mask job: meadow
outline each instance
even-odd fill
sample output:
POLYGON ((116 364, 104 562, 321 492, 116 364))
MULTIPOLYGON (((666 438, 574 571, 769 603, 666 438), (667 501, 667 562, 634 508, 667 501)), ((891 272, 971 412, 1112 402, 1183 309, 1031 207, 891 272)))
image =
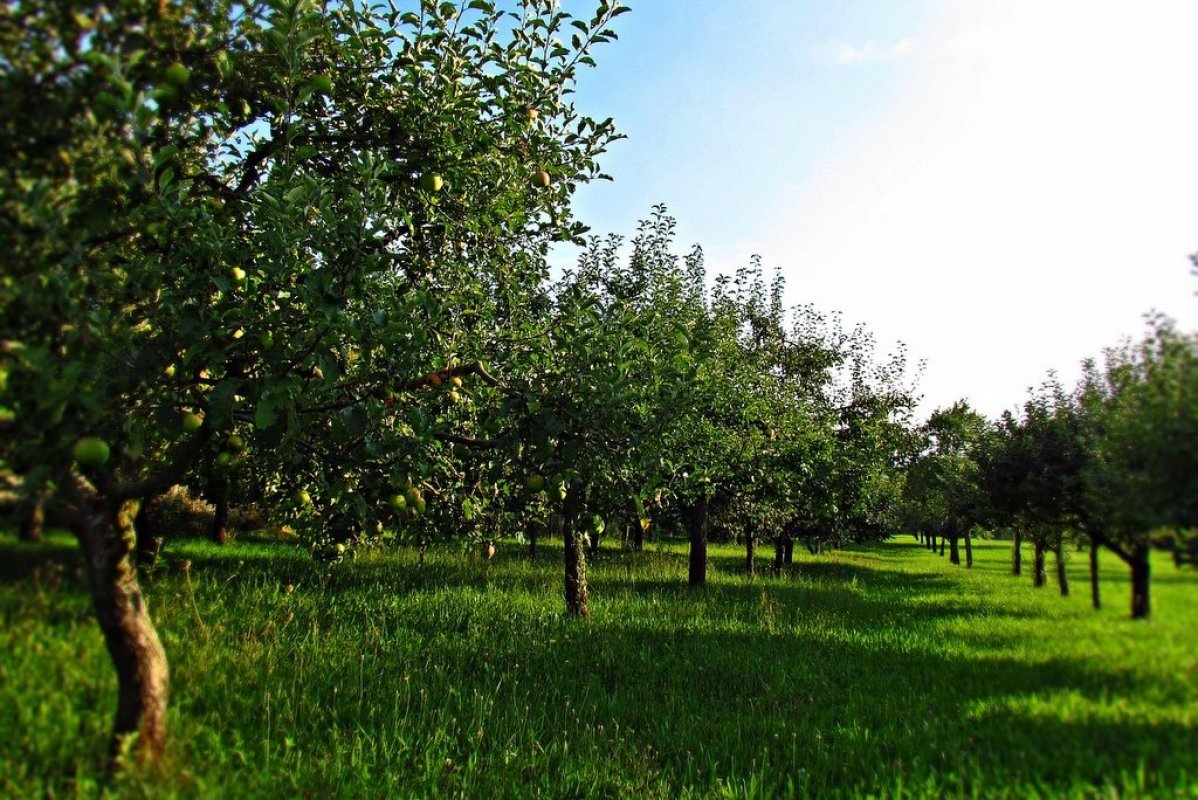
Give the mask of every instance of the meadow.
POLYGON ((243 540, 221 547, 197 540, 175 540, 143 583, 172 665, 171 743, 163 776, 137 776, 106 789, 106 751, 116 680, 88 602, 74 540, 59 532, 32 546, 5 531, 0 542, 0 795, 16 797, 122 796, 169 797, 1189 797, 1198 796, 1198 570, 1178 571, 1164 555, 1154 560, 1152 620, 1128 620, 1128 572, 1112 555, 1103 557, 1103 611, 1090 609, 1084 553, 1073 556, 1071 597, 1009 574, 1010 543, 980 541, 973 570, 953 567, 908 537, 819 556, 800 554, 787 574, 747 579, 738 547, 714 545, 708 586, 688 590, 684 544, 650 542, 643 554, 607 549, 590 566, 593 618, 583 622, 562 615, 560 542, 530 559, 517 542, 502 542, 494 560, 453 548, 431 550, 422 566, 409 550, 362 550, 342 563, 323 566, 289 543, 243 540))

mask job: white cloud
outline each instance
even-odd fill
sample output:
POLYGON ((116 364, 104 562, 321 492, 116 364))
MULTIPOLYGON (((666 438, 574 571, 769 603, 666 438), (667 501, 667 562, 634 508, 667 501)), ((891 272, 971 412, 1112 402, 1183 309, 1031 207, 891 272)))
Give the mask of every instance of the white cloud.
MULTIPOLYGON (((880 124, 846 133, 838 153, 815 179, 800 186, 763 229, 773 232, 732 249, 768 254, 769 261, 786 264, 794 301, 812 301, 866 322, 883 337, 907 340, 913 356, 929 358, 925 387, 930 407, 967 395, 991 415, 1021 402, 1024 390, 1054 367, 1071 379, 1078 361, 1141 329, 1140 316, 1155 306, 1198 328, 1198 302, 1186 255, 1198 249, 1198 107, 1192 103, 1192 76, 1198 73, 1198 51, 1190 40, 1198 25, 1198 4, 1186 2, 1140 5, 1072 0, 1006 0, 1001 4, 945 2, 937 26, 927 33, 910 64, 910 83, 880 124)), ((842 50, 841 63, 880 60, 896 49, 870 45, 842 50)))
POLYGON ((836 61, 841 64, 895 61, 912 55, 915 51, 915 41, 910 38, 904 38, 889 46, 881 46, 871 40, 862 46, 840 45, 836 61))

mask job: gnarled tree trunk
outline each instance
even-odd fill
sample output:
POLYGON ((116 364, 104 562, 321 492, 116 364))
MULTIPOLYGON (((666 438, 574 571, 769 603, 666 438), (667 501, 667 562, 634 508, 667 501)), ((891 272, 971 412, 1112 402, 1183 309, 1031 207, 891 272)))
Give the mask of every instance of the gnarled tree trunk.
POLYGON ((707 565, 707 521, 709 498, 705 495, 701 495, 690 508, 685 518, 689 541, 689 554, 688 585, 693 586, 705 585, 707 565))
POLYGON ((118 677, 118 701, 113 733, 113 756, 124 750, 129 736, 136 735, 133 749, 140 763, 156 763, 161 759, 166 741, 166 715, 169 679, 167 659, 139 586, 136 564, 137 535, 133 524, 141 503, 132 499, 114 505, 84 491, 74 491, 71 500, 71 524, 83 550, 94 609, 118 677))

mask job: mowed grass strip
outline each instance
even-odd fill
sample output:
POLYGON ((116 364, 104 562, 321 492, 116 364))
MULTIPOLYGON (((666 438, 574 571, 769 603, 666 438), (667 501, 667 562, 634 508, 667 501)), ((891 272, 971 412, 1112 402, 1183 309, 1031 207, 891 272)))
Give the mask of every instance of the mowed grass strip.
MULTIPOLYGON (((1109 554, 1103 558, 1103 611, 1090 609, 1084 553, 1070 562, 1071 597, 1009 575, 1010 543, 980 542, 973 571, 957 568, 908 539, 819 556, 800 553, 786 575, 745 578, 740 548, 716 545, 708 587, 687 589, 685 544, 652 545, 642 554, 606 551, 590 566, 593 618, 585 624, 562 616, 560 548, 545 547, 533 561, 512 541, 491 561, 448 548, 430 552, 423 567, 410 551, 371 550, 338 565, 322 566, 289 545, 246 541, 219 548, 200 541, 175 541, 145 584, 172 666, 171 746, 167 776, 151 782, 133 777, 111 792, 121 796, 518 797, 776 797, 780 796, 1189 797, 1198 793, 1198 572, 1179 572, 1163 556, 1154 562, 1154 619, 1129 621, 1127 571, 1109 554)), ((115 681, 78 572, 78 553, 65 534, 34 547, 0 536, 0 796, 101 795, 115 681)))

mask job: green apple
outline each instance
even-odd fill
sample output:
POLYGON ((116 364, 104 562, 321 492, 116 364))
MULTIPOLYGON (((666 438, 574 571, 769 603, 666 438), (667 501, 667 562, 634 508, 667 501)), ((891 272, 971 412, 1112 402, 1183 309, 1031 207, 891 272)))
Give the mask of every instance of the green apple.
POLYGON ((221 452, 216 457, 215 462, 215 466, 220 469, 225 469, 229 467, 232 461, 232 457, 230 453, 226 452, 221 452))
POLYGON ((106 441, 97 437, 83 437, 76 442, 73 452, 75 461, 81 466, 100 466, 106 463, 110 457, 110 447, 106 441))
POLYGON ((247 274, 244 269, 238 266, 234 266, 228 270, 229 277, 236 286, 244 286, 247 280, 247 274))
POLYGON ((331 93, 333 86, 332 78, 329 75, 321 73, 316 75, 312 78, 311 85, 315 91, 325 94, 331 93))
POLYGON ((167 378, 173 378, 176 373, 176 367, 174 364, 170 364, 164 368, 163 373, 167 378))
POLYGON ((273 334, 268 331, 261 334, 260 337, 260 342, 263 348, 268 349, 273 346, 274 339, 273 334))
POLYGON ((542 188, 548 188, 551 184, 551 176, 546 170, 539 170, 533 177, 533 185, 542 188))
POLYGON ((423 502, 422 494, 418 488, 414 487, 410 487, 405 491, 406 499, 409 505, 416 506, 423 502))
POLYGON ((180 88, 184 86, 188 83, 190 76, 190 71, 186 66, 179 62, 175 62, 166 68, 163 74, 164 79, 166 83, 176 88, 180 88))
POLYGON ((534 473, 525 476, 523 480, 524 486, 530 490, 535 491, 540 491, 544 489, 545 485, 545 480, 543 476, 539 474, 534 473))
POLYGON ((243 451, 245 447, 244 441, 240 435, 236 434, 233 434, 228 437, 226 444, 230 451, 237 453, 239 453, 243 451))
POLYGON ((430 192, 439 192, 443 186, 443 179, 440 175, 433 173, 426 173, 421 175, 420 180, 420 185, 423 190, 430 192))
POLYGON ((294 499, 297 505, 304 506, 308 506, 312 505, 312 500, 308 491, 304 489, 300 489, 295 492, 294 499))
POLYGON ((204 419, 202 415, 194 412, 189 412, 184 415, 182 421, 183 430, 188 433, 195 433, 202 426, 204 419))
POLYGON ((401 493, 395 493, 389 499, 389 504, 394 511, 398 512, 402 512, 407 509, 408 504, 405 495, 401 493))

